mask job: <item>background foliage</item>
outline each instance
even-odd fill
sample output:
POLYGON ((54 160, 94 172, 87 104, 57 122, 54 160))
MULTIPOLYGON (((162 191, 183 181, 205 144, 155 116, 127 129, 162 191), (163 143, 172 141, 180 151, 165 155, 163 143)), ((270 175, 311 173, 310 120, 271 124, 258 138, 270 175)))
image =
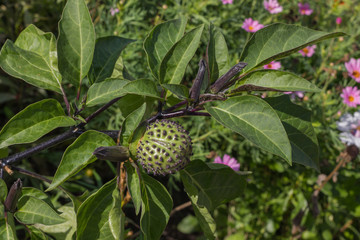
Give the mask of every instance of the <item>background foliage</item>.
MULTIPOLYGON (((289 166, 278 157, 258 149, 239 135, 219 125, 216 121, 193 118, 182 122, 183 126, 190 131, 194 144, 194 157, 211 163, 216 155, 228 154, 236 158, 241 164, 241 171, 251 171, 246 190, 241 197, 217 209, 215 213, 220 239, 290 239, 294 221, 299 212, 303 211, 301 239, 333 239, 360 239, 360 187, 359 158, 346 164, 321 192, 318 201, 320 213, 317 217, 312 211, 311 197, 320 173, 329 174, 336 164, 337 157, 345 147, 339 140, 335 122, 343 113, 354 110, 346 107, 340 97, 341 89, 345 86, 354 85, 346 74, 344 65, 351 57, 360 59, 359 42, 360 29, 354 26, 360 25, 360 1, 314 1, 310 3, 315 12, 309 16, 299 15, 297 4, 290 1, 279 1, 284 9, 282 13, 271 15, 264 9, 262 1, 240 1, 234 0, 234 4, 223 5, 219 0, 189 1, 98 1, 90 0, 88 5, 98 38, 113 35, 136 40, 122 52, 122 58, 129 72, 137 78, 146 78, 152 76, 145 62, 146 55, 141 45, 148 32, 156 25, 164 21, 184 16, 189 19, 186 31, 204 23, 211 23, 221 28, 227 42, 230 55, 230 66, 240 61, 240 54, 250 34, 244 31, 241 27, 245 18, 251 17, 263 24, 269 24, 277 22, 295 24, 323 31, 332 32, 338 30, 348 33, 349 36, 328 40, 317 45, 316 53, 310 58, 306 58, 297 53, 281 60, 282 68, 304 77, 321 89, 321 93, 308 93, 301 99, 297 98, 293 101, 312 110, 312 119, 320 146, 320 172, 295 164, 289 166), (119 12, 114 15, 110 13, 111 8, 118 8, 119 12), (336 26, 335 19, 342 16, 342 23, 336 26)), ((53 32, 57 38, 57 26, 65 1, 32 0, 20 1, 5 1, 0 7, 0 39, 1 45, 8 38, 14 41, 22 30, 32 23, 45 32, 53 32)), ((0 78, 0 125, 2 126, 15 114, 31 103, 49 97, 57 99, 61 102, 61 96, 35 87, 1 73, 0 78)), ((116 171, 112 165, 98 161, 73 177, 65 184, 74 194, 99 188, 112 179, 116 171)), ((180 239, 201 239, 202 233, 191 209, 186 209, 171 217, 164 236, 180 239)), ((20 166, 43 175, 53 176, 60 162, 62 153, 67 143, 63 143, 50 150, 43 151, 22 162, 20 166)), ((102 129, 119 129, 129 110, 121 107, 121 101, 88 125, 102 129)), ((168 177, 159 179, 168 189, 174 200, 174 207, 187 201, 178 174, 168 177)), ((199 58, 205 52, 197 52, 187 69, 184 82, 189 86, 196 74, 199 58)), ((60 191, 48 200, 57 208, 64 203, 66 196, 60 191)), ((22 184, 44 190, 49 186, 44 186, 41 182, 30 178, 25 178, 22 184)), ((12 153, 26 149, 24 145, 18 145, 11 148, 12 153)), ((130 208, 126 215, 131 219, 138 220, 130 208)), ((102 189, 111 195, 111 184, 102 189)), ((129 222, 127 226, 135 232, 139 230, 129 222)), ((19 233, 26 237, 27 233, 24 229, 18 228, 19 233)), ((206 46, 207 36, 200 40, 202 45, 206 46)), ((72 92, 69 97, 73 98, 77 92, 72 92)))

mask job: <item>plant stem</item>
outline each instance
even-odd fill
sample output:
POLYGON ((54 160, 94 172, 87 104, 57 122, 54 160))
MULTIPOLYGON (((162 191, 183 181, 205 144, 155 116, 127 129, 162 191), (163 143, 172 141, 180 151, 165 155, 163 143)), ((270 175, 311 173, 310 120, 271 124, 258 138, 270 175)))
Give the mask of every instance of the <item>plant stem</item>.
MULTIPOLYGON (((86 122, 87 123, 97 116, 108 108, 120 99, 122 97, 117 97, 119 98, 116 98, 112 100, 100 108, 90 115, 85 119, 86 122)), ((85 124, 85 123, 83 124, 84 126, 85 124)))
POLYGON ((63 95, 63 98, 66 106, 67 112, 69 117, 71 117, 70 105, 65 92, 61 85, 60 84, 60 89, 63 95))

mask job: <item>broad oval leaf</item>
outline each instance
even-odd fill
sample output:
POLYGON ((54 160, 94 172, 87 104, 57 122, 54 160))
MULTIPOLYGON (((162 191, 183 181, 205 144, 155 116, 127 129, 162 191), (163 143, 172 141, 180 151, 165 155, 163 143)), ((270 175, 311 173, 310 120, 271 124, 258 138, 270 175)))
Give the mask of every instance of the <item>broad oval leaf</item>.
POLYGON ((235 92, 244 91, 260 90, 281 91, 296 91, 319 92, 320 90, 318 87, 307 80, 292 73, 274 70, 261 70, 252 72, 245 76, 231 88, 235 88, 231 93, 235 92))
POLYGON ((89 130, 82 134, 66 149, 64 153, 61 161, 57 170, 55 174, 52 182, 46 191, 49 191, 55 188, 74 175, 89 164, 95 161, 96 159, 93 155, 94 150, 98 147, 103 146, 111 146, 116 145, 112 138, 107 135, 103 133, 92 130, 89 130))
POLYGON ((319 149, 318 142, 315 131, 312 125, 311 120, 311 112, 291 102, 289 96, 284 95, 277 97, 269 98, 265 98, 265 101, 269 103, 273 108, 276 112, 281 120, 288 135, 291 144, 292 150, 292 161, 306 166, 311 167, 319 171, 319 149))
POLYGON ((182 18, 171 20, 160 24, 154 27, 147 37, 144 42, 144 49, 147 55, 147 58, 150 69, 154 77, 157 79, 159 78, 159 73, 160 65, 167 52, 172 48, 175 43, 181 39, 184 33, 186 25, 187 19, 183 17, 182 18))
POLYGON ((159 79, 160 83, 179 84, 181 83, 184 74, 187 66, 190 61, 195 53, 199 45, 201 36, 205 25, 201 25, 193 29, 184 35, 168 52, 162 61, 160 66, 160 70, 159 79))
POLYGON ((44 135, 55 129, 55 128, 62 127, 72 126, 77 123, 71 118, 65 115, 64 111, 61 106, 60 103, 53 99, 46 99, 30 105, 10 119, 0 132, 0 148, 16 144, 30 143, 35 141, 44 135))
POLYGON ((185 99, 189 98, 189 90, 185 85, 177 84, 162 84, 161 86, 168 90, 180 99, 185 99))
POLYGON ((46 89, 61 93, 61 81, 62 79, 57 66, 56 43, 55 36, 51 33, 44 33, 33 25, 30 25, 21 33, 15 43, 9 40, 6 41, 1 50, 0 55, 0 67, 11 76, 22 79, 28 83, 37 87, 46 89))
POLYGON ((7 186, 4 180, 0 178, 0 204, 3 204, 4 203, 7 196, 8 191, 7 186))
POLYGON ((146 79, 141 79, 132 81, 121 79, 108 79, 108 80, 98 83, 93 84, 89 89, 87 94, 87 101, 86 106, 93 106, 106 103, 115 98, 123 96, 127 94, 133 94, 157 98, 160 98, 160 94, 157 88, 156 83, 150 80, 146 79))
POLYGON ((58 64, 60 72, 64 78, 77 87, 80 85, 82 80, 87 74, 92 62, 95 45, 95 32, 89 11, 84 0, 68 0, 63 10, 62 16, 59 22, 59 35, 57 43, 58 55, 58 64))
POLYGON ((222 102, 220 102, 215 106, 206 106, 206 110, 220 123, 226 127, 240 134, 259 147, 283 158, 291 165, 292 162, 291 157, 291 146, 285 130, 276 112, 272 109, 270 105, 263 100, 257 97, 249 95, 244 96, 234 97, 222 102))
POLYGON ((7 222, 5 218, 0 218, 0 239, 7 240, 17 240, 16 235, 15 228, 14 230, 8 222, 7 222))
POLYGON ((141 183, 142 195, 142 202, 140 224, 141 230, 144 235, 144 240, 151 240, 160 239, 161 236, 168 222, 173 205, 172 199, 170 195, 164 186, 156 180, 146 174, 141 174, 143 183, 141 183))
POLYGON ((225 165, 215 168, 211 168, 213 164, 207 164, 198 160, 190 162, 184 169, 180 171, 182 181, 184 184, 186 192, 191 196, 195 195, 199 196, 196 203, 199 207, 205 206, 210 212, 221 204, 225 203, 240 196, 245 189, 246 185, 245 177, 237 173, 229 167, 225 165))
POLYGON ((129 162, 125 162, 126 174, 126 179, 127 187, 130 193, 134 206, 136 215, 138 215, 140 211, 142 202, 141 190, 140 179, 140 174, 139 170, 134 168, 129 162))
POLYGON ((116 178, 105 184, 96 192, 86 199, 80 207, 77 214, 77 240, 110 239, 115 239, 112 234, 109 224, 109 213, 113 206, 113 199, 112 194, 116 186, 116 178))
POLYGON ((46 225, 50 225, 59 224, 65 222, 66 220, 57 214, 54 209, 53 209, 46 203, 44 201, 31 196, 24 196, 19 199, 18 205, 18 209, 14 215, 17 220, 25 224, 34 224, 38 223, 46 225))
POLYGON ((282 23, 275 23, 257 31, 246 44, 239 60, 248 64, 244 71, 244 72, 248 72, 255 68, 262 66, 269 63, 274 60, 282 58, 298 51, 309 45, 331 38, 347 35, 345 33, 339 32, 330 33, 309 29, 301 26, 284 24, 282 23))
POLYGON ((109 213, 109 225, 112 235, 113 236, 115 240, 121 240, 125 239, 124 236, 125 231, 124 229, 125 219, 125 215, 123 211, 122 210, 122 203, 119 190, 116 187, 113 191, 112 196, 113 199, 112 206, 109 213))
POLYGON ((209 30, 210 34, 210 38, 207 49, 208 65, 209 66, 210 80, 211 83, 215 81, 221 76, 225 74, 229 68, 228 64, 228 50, 226 42, 224 37, 220 29, 211 24, 210 23, 210 28, 209 30))
POLYGON ((96 82, 100 82, 111 76, 112 76, 113 71, 116 63, 119 58, 121 51, 130 43, 136 41, 133 40, 115 36, 110 36, 97 39, 95 47, 94 55, 90 69, 88 77, 91 84, 96 82))

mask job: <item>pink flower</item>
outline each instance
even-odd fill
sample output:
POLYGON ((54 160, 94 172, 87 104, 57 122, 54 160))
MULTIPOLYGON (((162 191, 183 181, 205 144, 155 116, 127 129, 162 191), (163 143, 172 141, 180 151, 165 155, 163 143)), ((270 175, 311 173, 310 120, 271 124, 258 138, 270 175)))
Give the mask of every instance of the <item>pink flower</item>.
POLYGON ((281 63, 279 62, 274 61, 270 62, 270 63, 263 66, 264 69, 276 69, 274 70, 281 68, 281 63))
POLYGON ((225 4, 232 4, 233 2, 233 0, 222 0, 222 3, 225 4))
POLYGON ((358 90, 356 86, 354 87, 353 87, 347 86, 349 87, 345 87, 342 91, 342 94, 340 95, 343 99, 343 103, 347 104, 350 107, 355 107, 360 104, 360 90, 358 90))
POLYGON ((264 0, 263 4, 264 4, 265 9, 269 11, 272 14, 274 14, 282 12, 283 8, 279 4, 277 1, 278 0, 264 0))
POLYGON ((360 82, 360 59, 357 59, 351 58, 350 61, 345 63, 345 66, 351 78, 353 78, 356 82, 360 82))
POLYGON ((315 53, 316 45, 311 45, 313 46, 308 46, 299 51, 300 54, 301 52, 302 56, 310 57, 315 53))
POLYGON ((342 20, 342 18, 341 17, 337 17, 336 20, 336 24, 339 25, 341 24, 342 20))
POLYGON ((296 96, 297 97, 302 99, 304 96, 304 92, 300 91, 295 91, 293 92, 289 91, 291 92, 284 92, 282 93, 290 95, 290 98, 293 100, 295 100, 296 96))
POLYGON ((118 8, 117 8, 110 8, 110 14, 113 16, 120 11, 119 10, 118 8))
POLYGON ((311 15, 313 11, 313 9, 311 9, 309 4, 307 3, 301 4, 303 3, 298 3, 299 11, 301 15, 311 15))
POLYGON ((248 19, 245 19, 244 24, 243 22, 242 28, 248 32, 255 32, 259 30, 265 26, 261 24, 258 24, 260 23, 256 20, 254 20, 250 18, 246 18, 248 19))
POLYGON ((215 158, 214 163, 217 163, 226 165, 230 167, 235 171, 239 171, 240 167, 240 165, 235 158, 231 158, 229 155, 225 154, 222 159, 218 156, 215 158))

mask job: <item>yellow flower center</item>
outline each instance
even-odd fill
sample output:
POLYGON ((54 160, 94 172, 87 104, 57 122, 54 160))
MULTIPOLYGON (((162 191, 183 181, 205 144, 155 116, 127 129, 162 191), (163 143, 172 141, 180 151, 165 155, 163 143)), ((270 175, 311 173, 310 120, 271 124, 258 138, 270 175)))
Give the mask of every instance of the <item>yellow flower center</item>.
POLYGON ((353 102, 355 100, 353 96, 349 96, 348 98, 349 102, 353 102))
POLYGON ((272 68, 272 64, 268 64, 268 68, 272 68))
POLYGON ((304 14, 306 13, 306 10, 302 9, 304 10, 301 10, 301 13, 304 14))
POLYGON ((306 55, 309 51, 308 48, 304 48, 303 51, 306 55))
POLYGON ((359 78, 360 76, 360 72, 359 71, 355 71, 352 73, 355 78, 359 78))
POLYGON ((249 30, 252 31, 254 30, 254 27, 253 26, 249 26, 249 30))

